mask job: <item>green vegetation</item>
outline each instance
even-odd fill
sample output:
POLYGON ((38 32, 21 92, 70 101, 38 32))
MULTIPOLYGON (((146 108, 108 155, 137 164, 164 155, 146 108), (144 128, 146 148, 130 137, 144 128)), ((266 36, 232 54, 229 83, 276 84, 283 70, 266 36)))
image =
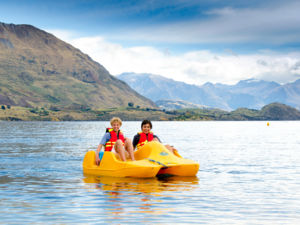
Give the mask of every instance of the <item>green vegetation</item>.
MULTIPOLYGON (((300 111, 286 105, 277 103, 273 103, 264 107, 260 110, 257 110, 242 108, 229 112, 217 109, 184 109, 171 111, 161 110, 154 108, 141 108, 127 107, 99 109, 92 109, 87 106, 74 104, 69 107, 64 109, 51 106, 50 109, 42 107, 29 108, 16 106, 11 106, 9 110, 0 110, 0 120, 20 120, 31 121, 33 120, 42 121, 46 120, 51 121, 105 121, 110 120, 111 117, 116 116, 128 121, 139 121, 146 118, 152 120, 169 120, 184 121, 219 120, 226 121, 233 120, 237 121, 246 120, 300 120, 300 111)), ((3 107, 8 109, 8 105, 3 107)))
POLYGON ((40 108, 36 108, 28 110, 32 113, 37 114, 40 116, 48 116, 49 115, 49 111, 45 110, 47 109, 42 108, 38 109, 40 108))

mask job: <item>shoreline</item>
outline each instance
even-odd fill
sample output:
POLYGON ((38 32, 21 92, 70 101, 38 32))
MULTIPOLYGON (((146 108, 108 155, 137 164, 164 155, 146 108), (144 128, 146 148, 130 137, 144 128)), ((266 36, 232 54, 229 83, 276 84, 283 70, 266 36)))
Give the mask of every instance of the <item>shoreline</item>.
POLYGON ((0 109, 0 121, 109 121, 112 117, 116 116, 121 118, 125 121, 140 121, 146 118, 155 121, 295 121, 300 120, 300 113, 297 109, 278 103, 273 103, 264 107, 260 110, 242 108, 229 112, 217 109, 184 109, 168 111, 159 109, 141 108, 126 107, 107 109, 93 109, 83 110, 59 109, 51 110, 47 108, 31 108, 16 106, 11 106, 8 108, 0 109))

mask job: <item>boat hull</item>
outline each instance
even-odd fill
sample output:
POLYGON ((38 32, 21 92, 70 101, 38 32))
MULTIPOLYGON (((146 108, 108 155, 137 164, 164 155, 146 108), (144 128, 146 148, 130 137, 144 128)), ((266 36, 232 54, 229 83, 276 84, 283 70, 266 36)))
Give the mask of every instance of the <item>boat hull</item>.
POLYGON ((158 173, 158 175, 167 174, 165 175, 184 176, 196 176, 199 169, 199 164, 192 160, 183 158, 179 155, 177 151, 175 151, 175 154, 171 153, 165 146, 158 142, 153 141, 148 143, 136 152, 135 153, 135 158, 140 159, 145 158, 152 162, 162 166, 162 167, 158 173))
POLYGON ((91 151, 87 152, 84 158, 83 163, 83 171, 85 174, 101 176, 122 177, 151 178, 159 175, 186 176, 196 176, 199 169, 199 164, 189 159, 185 159, 180 156, 176 151, 173 155, 165 146, 158 142, 153 141, 146 144, 141 148, 134 153, 136 161, 129 160, 125 162, 120 160, 116 157, 114 153, 106 151, 103 156, 99 166, 95 164, 95 152, 91 151))

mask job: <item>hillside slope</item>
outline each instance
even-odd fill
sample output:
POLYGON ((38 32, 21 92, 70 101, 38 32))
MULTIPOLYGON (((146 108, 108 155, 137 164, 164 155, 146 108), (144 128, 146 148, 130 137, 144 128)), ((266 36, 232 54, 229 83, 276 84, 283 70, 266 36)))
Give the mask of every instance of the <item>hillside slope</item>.
POLYGON ((59 108, 78 107, 105 108, 123 106, 127 106, 128 102, 131 102, 142 107, 156 107, 153 102, 134 91, 124 82, 110 75, 108 71, 101 65, 93 60, 87 55, 70 45, 60 40, 51 34, 36 28, 30 25, 19 25, 0 23, 0 104, 29 107, 61 107, 59 108))

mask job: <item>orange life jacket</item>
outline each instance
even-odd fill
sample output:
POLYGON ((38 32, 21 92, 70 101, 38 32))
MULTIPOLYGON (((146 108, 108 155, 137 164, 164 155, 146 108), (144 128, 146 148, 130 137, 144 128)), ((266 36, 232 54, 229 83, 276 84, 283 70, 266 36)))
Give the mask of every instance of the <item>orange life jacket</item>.
POLYGON ((142 146, 148 142, 152 141, 153 139, 153 134, 154 133, 150 132, 146 135, 145 133, 141 132, 137 133, 140 135, 139 141, 137 145, 137 149, 141 148, 142 146))
POLYGON ((117 134, 112 128, 107 128, 106 132, 109 132, 110 134, 110 140, 106 142, 105 147, 105 151, 111 151, 113 149, 114 145, 119 138, 123 143, 123 145, 125 141, 123 133, 119 130, 117 134))

